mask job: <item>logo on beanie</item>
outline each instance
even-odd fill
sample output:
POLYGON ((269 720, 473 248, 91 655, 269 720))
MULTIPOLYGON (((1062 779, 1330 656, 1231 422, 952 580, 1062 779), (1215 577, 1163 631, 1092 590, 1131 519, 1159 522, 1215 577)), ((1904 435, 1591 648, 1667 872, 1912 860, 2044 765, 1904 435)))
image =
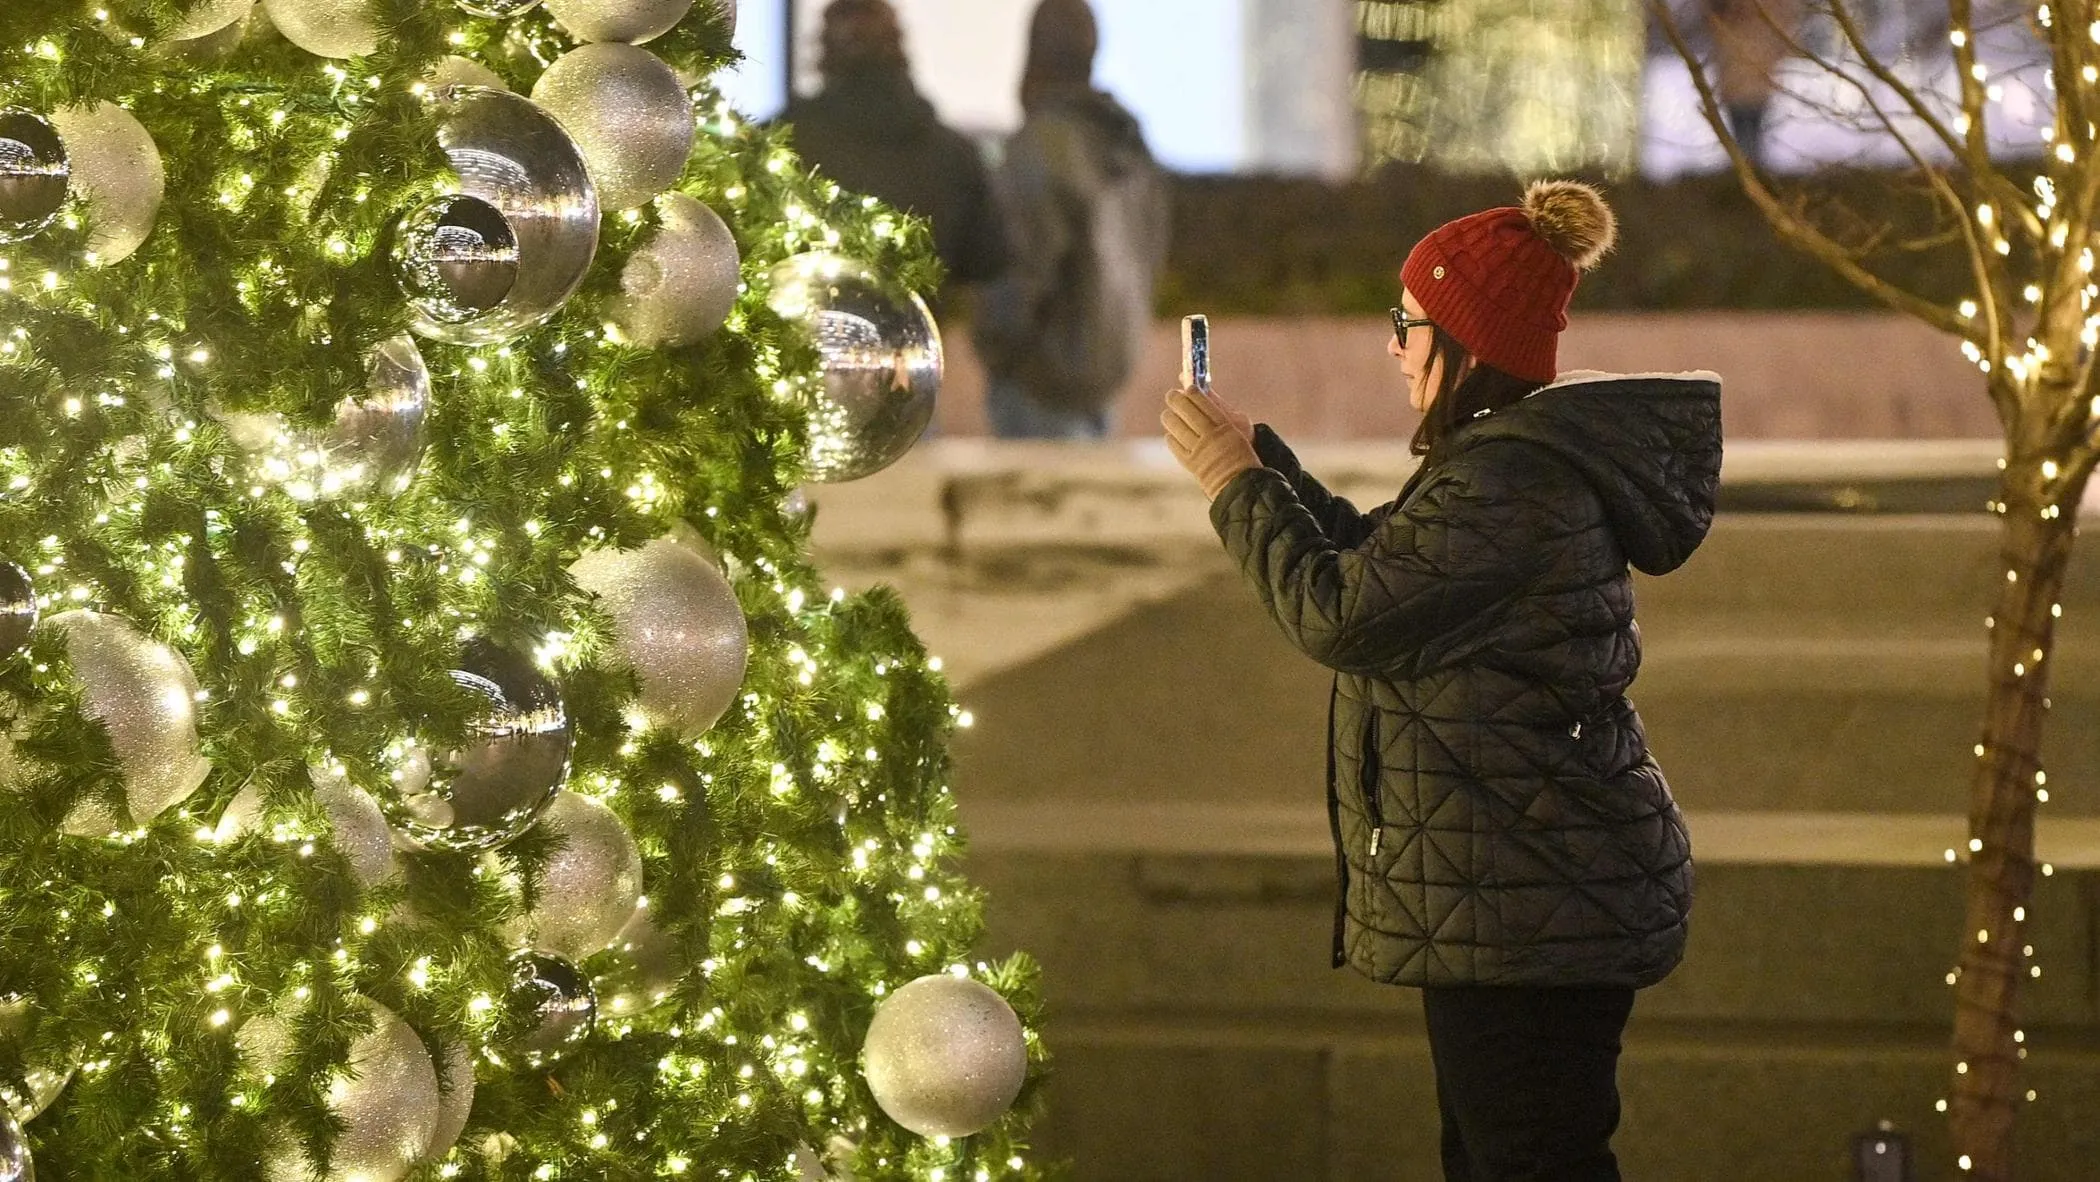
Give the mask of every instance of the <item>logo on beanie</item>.
POLYGON ((1432 270, 1432 277, 1435 279, 1442 279, 1445 275, 1445 268, 1439 264, 1432 270))

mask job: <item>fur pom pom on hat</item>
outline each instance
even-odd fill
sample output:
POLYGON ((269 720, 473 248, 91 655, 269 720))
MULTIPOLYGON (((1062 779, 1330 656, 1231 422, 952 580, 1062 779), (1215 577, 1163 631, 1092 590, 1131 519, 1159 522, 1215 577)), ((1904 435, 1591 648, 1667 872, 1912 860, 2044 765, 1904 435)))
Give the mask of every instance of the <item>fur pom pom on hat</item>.
POLYGON ((1580 272, 1597 264, 1616 239, 1616 219, 1596 189, 1576 181, 1549 180, 1532 183, 1519 206, 1490 209, 1443 225, 1421 239, 1402 267, 1401 280, 1431 320, 1466 347, 1476 360, 1528 381, 1549 382, 1557 375, 1557 339, 1567 323, 1566 310, 1580 272))

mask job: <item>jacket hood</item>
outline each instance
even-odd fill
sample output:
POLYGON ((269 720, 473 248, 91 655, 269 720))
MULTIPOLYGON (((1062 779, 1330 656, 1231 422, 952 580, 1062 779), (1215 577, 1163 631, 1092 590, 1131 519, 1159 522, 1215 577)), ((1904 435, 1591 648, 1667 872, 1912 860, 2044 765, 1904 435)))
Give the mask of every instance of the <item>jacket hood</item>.
POLYGON ((818 95, 797 100, 786 119, 791 122, 812 112, 842 132, 864 142, 885 145, 907 145, 941 129, 937 114, 931 103, 917 91, 907 71, 899 69, 867 69, 833 76, 818 95))
POLYGON ((1621 375, 1571 371, 1527 398, 1466 426, 1452 441, 1461 450, 1494 439, 1516 439, 1544 447, 1581 475, 1599 495, 1612 528, 1633 567, 1655 576, 1681 566, 1705 537, 1713 519, 1722 455, 1719 377, 1709 372, 1662 375, 1621 375))

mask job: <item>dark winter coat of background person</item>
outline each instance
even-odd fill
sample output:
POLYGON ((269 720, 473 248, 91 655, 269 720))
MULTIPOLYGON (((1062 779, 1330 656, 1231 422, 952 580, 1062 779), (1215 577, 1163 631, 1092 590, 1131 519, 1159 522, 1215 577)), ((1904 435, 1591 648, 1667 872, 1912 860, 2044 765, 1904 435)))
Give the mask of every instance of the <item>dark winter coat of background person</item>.
POLYGON ((804 160, 849 191, 870 195, 929 220, 937 254, 950 282, 975 283, 994 279, 1008 268, 1005 233, 982 157, 968 138, 942 124, 930 102, 918 92, 910 76, 894 14, 879 0, 842 0, 826 11, 824 85, 820 94, 792 101, 783 118, 794 127, 793 145, 804 160))
POLYGON ((1233 557, 1292 643, 1337 672, 1330 707, 1329 802, 1340 880, 1333 958, 1380 982, 1412 986, 1650 986, 1682 959, 1693 884, 1687 832, 1626 693, 1641 663, 1628 564, 1655 575, 1682 564, 1712 523, 1721 457, 1719 385, 1707 375, 1625 378, 1569 373, 1533 396, 1455 428, 1392 503, 1365 515, 1309 477, 1275 433, 1257 428, 1259 466, 1239 474, 1212 503, 1213 522, 1233 557))

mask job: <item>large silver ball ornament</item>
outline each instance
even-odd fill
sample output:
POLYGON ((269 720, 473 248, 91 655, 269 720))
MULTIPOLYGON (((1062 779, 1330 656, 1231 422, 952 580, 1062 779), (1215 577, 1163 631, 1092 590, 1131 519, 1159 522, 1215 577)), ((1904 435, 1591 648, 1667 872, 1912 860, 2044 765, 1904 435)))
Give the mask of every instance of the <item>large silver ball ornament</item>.
POLYGON ((647 725, 666 728, 687 739, 709 729, 734 700, 744 678, 749 651, 748 628, 733 589, 714 563, 669 538, 659 538, 631 551, 591 550, 576 560, 569 570, 580 588, 596 596, 613 624, 618 657, 637 671, 641 682, 636 712, 647 725))
POLYGON ((640 900, 631 919, 611 943, 617 956, 614 965, 595 981, 597 992, 613 1017, 625 1017, 665 1002, 677 985, 683 972, 677 948, 669 935, 654 922, 647 897, 640 900))
POLYGON ((652 54, 629 44, 586 44, 563 55, 546 70, 532 89, 532 100, 556 118, 575 141, 585 160, 603 209, 616 212, 640 206, 677 183, 691 154, 697 127, 691 101, 673 69, 652 54))
MULTIPOLYGON (((65 639, 73 668, 83 689, 86 713, 104 724, 126 778, 126 800, 133 823, 143 825, 192 794, 211 771, 201 753, 196 714, 197 683, 188 663, 176 652, 146 636, 120 617, 77 609, 49 617, 38 627, 57 631, 65 639)), ((68 832, 104 832, 103 817, 82 817, 78 825, 68 820, 68 832)))
POLYGON ((348 58, 369 55, 378 49, 381 37, 373 0, 261 0, 264 10, 285 39, 302 49, 321 57, 348 58))
POLYGON ((253 8, 257 0, 194 0, 182 17, 175 22, 165 35, 170 40, 181 41, 205 37, 225 29, 245 19, 253 8))
POLYGON ((898 1124, 924 1136, 967 1137, 989 1126, 1011 1107, 1026 1077, 1027 1057, 1022 1025, 1003 997, 981 982, 948 974, 934 974, 910 982, 881 1003, 871 1023, 864 1045, 864 1074, 878 1105, 898 1124))
POLYGON ((859 479, 887 467, 908 452, 931 421, 943 375, 942 339, 929 310, 917 295, 884 281, 865 265, 828 252, 791 256, 772 271, 769 306, 784 318, 801 326, 810 335, 821 357, 822 386, 811 395, 809 478, 820 483, 859 479))
MULTIPOLYGON (((23 1122, 33 1121, 55 1101, 73 1077, 76 1067, 70 1062, 55 1062, 30 1058, 24 1064, 22 1089, 11 1085, 0 1085, 0 1099, 4 1099, 5 1110, 23 1122)), ((19 995, 9 995, 0 999, 0 1036, 26 1041, 34 1035, 38 1014, 31 1000, 19 995)))
MULTIPOLYGON (((331 762, 310 768, 313 796, 331 825, 333 842, 349 863, 354 880, 368 889, 392 879, 398 871, 392 840, 392 830, 376 798, 351 782, 343 766, 331 762)), ((242 789, 226 807, 212 835, 218 843, 230 842, 255 829, 262 816, 264 804, 261 788, 252 784, 242 789)))
POLYGON ((546 0, 545 9, 579 40, 587 42, 617 42, 640 44, 656 38, 677 25, 692 7, 694 0, 546 0))
MULTIPOLYGON (((333 1146, 331 1178, 379 1182, 397 1182, 416 1166, 432 1140, 441 1103, 436 1070, 418 1034, 388 1008, 366 998, 358 1002, 373 1017, 373 1029, 352 1041, 346 1071, 334 1079, 327 1091, 329 1109, 342 1123, 342 1132, 333 1146)), ((264 1170, 269 1182, 307 1182, 313 1166, 301 1147, 287 1147, 271 1155, 264 1170)))
POLYGON ((11 657, 25 646, 39 618, 39 607, 30 574, 17 564, 0 559, 0 661, 11 657))
POLYGON ((412 326, 419 335, 451 344, 492 344, 508 340, 553 316, 579 285, 590 267, 598 244, 600 205, 581 153, 560 124, 528 99, 504 91, 453 85, 431 92, 441 114, 438 139, 459 179, 458 191, 406 214, 397 230, 394 251, 395 270, 417 316, 412 326))
POLYGON ((443 1057, 437 1065, 441 1088, 441 1097, 434 1133, 419 1160, 419 1164, 437 1161, 449 1153, 458 1140, 470 1116, 475 1093, 474 1055, 465 1043, 447 1044, 443 1057))
POLYGON ((124 108, 105 101, 95 105, 61 108, 50 119, 64 145, 71 171, 71 186, 85 202, 89 230, 88 248, 102 264, 127 259, 151 234, 165 191, 165 169, 156 145, 144 126, 124 108))
POLYGON ((52 121, 22 108, 0 108, 0 243, 20 241, 44 230, 63 208, 69 187, 70 167, 65 144, 52 121))
POLYGON ((0 1182, 34 1182, 34 1168, 27 1138, 18 1120, 10 1113, 0 1112, 0 1182))
POLYGON ((572 963, 562 957, 535 951, 524 951, 512 956, 512 982, 506 996, 497 1042, 503 1048, 520 1055, 535 1066, 553 1062, 590 1036, 596 1022, 597 1002, 590 982, 572 963))
POLYGON ((281 414, 220 412, 217 416, 237 445, 254 457, 257 475, 303 501, 348 490, 376 487, 388 492, 403 492, 412 480, 426 444, 431 381, 427 366, 413 339, 404 335, 386 340, 368 352, 364 389, 337 402, 333 424, 316 430, 293 425, 281 414))
POLYGON ((643 863, 633 837, 616 813, 598 800, 564 791, 546 808, 536 828, 558 843, 543 867, 535 908, 519 917, 506 932, 514 942, 580 962, 611 944, 633 916, 642 892, 643 863))
POLYGON ((493 18, 507 18, 524 13, 539 5, 540 0, 454 0, 460 9, 472 15, 493 18))
POLYGON ((702 340, 720 329, 738 298, 742 262, 738 245, 727 224, 711 208, 686 194, 674 192, 656 198, 660 226, 630 257, 621 276, 622 294, 611 305, 610 320, 629 341, 648 347, 679 346, 702 340))
POLYGON ((525 831, 556 797, 567 780, 574 732, 558 690, 529 659, 478 639, 465 646, 460 667, 451 672, 454 682, 485 701, 485 709, 470 727, 467 742, 394 781, 381 796, 382 806, 401 838, 420 848, 459 851, 494 849, 525 831))

